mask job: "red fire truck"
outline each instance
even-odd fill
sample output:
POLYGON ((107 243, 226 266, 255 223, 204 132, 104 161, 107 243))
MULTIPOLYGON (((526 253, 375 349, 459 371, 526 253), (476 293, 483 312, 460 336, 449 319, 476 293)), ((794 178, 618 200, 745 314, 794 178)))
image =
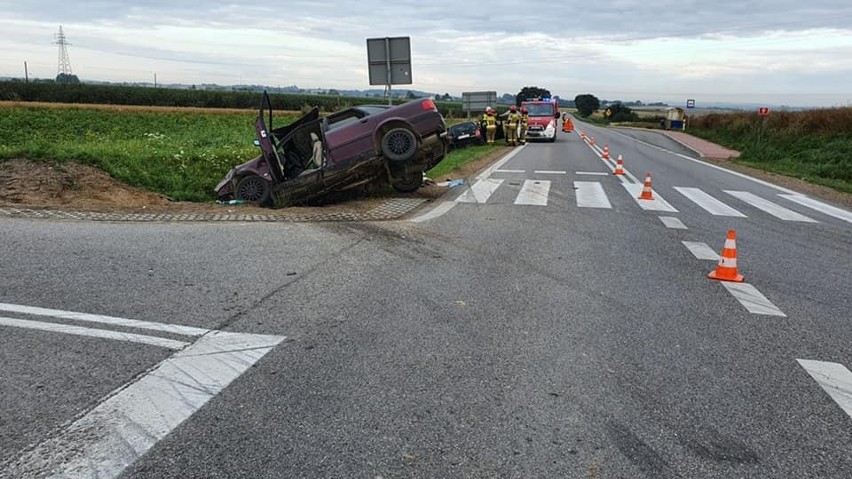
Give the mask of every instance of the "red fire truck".
POLYGON ((557 99, 551 98, 541 98, 522 101, 521 107, 526 109, 529 115, 529 121, 526 136, 527 140, 543 139, 551 142, 555 142, 558 129, 558 119, 560 116, 557 99))

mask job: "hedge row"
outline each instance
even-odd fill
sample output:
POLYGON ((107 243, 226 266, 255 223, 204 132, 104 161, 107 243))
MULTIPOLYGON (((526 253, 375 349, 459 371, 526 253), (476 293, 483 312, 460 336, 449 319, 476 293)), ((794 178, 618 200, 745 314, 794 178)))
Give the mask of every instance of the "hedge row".
MULTIPOLYGON (((261 97, 260 92, 178 89, 130 86, 78 84, 74 85, 45 82, 29 83, 17 81, 0 82, 0 101, 103 104, 181 107, 251 109, 257 108, 261 97)), ((331 112, 352 106, 367 104, 384 104, 387 100, 379 98, 318 95, 273 93, 270 97, 276 110, 284 110, 295 111, 314 106, 325 112, 331 112)), ((461 110, 461 104, 452 102, 435 102, 444 116, 458 115, 461 110)), ((406 101, 394 99, 395 105, 406 101)))

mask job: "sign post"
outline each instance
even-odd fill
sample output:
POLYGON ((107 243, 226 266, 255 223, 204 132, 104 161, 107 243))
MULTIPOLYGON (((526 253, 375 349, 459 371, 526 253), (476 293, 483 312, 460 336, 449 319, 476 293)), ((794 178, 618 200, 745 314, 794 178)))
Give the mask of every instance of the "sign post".
POLYGON ((367 39, 367 44, 369 79, 370 85, 385 85, 385 94, 388 98, 388 105, 392 105, 392 98, 391 89, 394 84, 412 84, 410 37, 384 37, 367 39))

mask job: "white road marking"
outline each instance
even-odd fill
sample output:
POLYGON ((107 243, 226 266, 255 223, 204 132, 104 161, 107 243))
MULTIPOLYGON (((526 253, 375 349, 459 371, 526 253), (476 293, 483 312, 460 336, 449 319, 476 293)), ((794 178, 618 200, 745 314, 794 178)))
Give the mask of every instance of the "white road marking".
POLYGON ((574 173, 577 175, 585 175, 604 176, 610 176, 611 174, 612 173, 600 172, 584 172, 578 171, 574 173))
POLYGON ((440 217, 454 207, 458 203, 451 201, 444 201, 439 204, 426 213, 422 215, 412 219, 410 221, 417 223, 426 221, 440 217))
POLYGON ((837 363, 811 360, 797 359, 797 361, 822 388, 841 408, 846 414, 852 417, 852 373, 844 365, 837 363))
POLYGON ((673 188, 711 214, 718 216, 741 217, 746 217, 745 215, 708 194, 698 188, 682 187, 675 187, 673 188))
POLYGON ((471 185, 469 189, 459 196, 455 201, 465 203, 486 203, 488 199, 505 180, 500 179, 486 178, 487 179, 482 179, 471 185))
POLYGON ((525 180, 523 185, 514 203, 517 205, 527 205, 546 206, 548 201, 548 196, 551 184, 551 181, 541 180, 525 180))
POLYGON ((652 148, 674 155, 692 162, 736 176, 743 178, 788 194, 799 195, 799 193, 747 175, 721 167, 717 166, 689 156, 680 154, 653 144, 642 141, 620 132, 613 130, 610 131, 615 134, 652 148))
POLYGON ((208 332, 208 329, 138 320, 91 314, 28 306, 0 303, 0 311, 12 312, 31 315, 35 315, 52 317, 83 322, 89 322, 156 331, 189 336, 200 336, 208 332))
POLYGON ((514 148, 510 153, 505 156, 500 160, 487 168, 480 173, 476 178, 477 180, 481 180, 489 178, 493 172, 501 168, 505 164, 512 158, 525 148, 525 145, 514 148))
POLYGON ((663 223, 667 227, 673 229, 688 229, 686 225, 679 219, 675 217, 660 216, 659 218, 663 223))
POLYGON ((782 220, 815 223, 818 222, 811 218, 786 208, 748 192, 739 191, 723 190, 727 193, 773 216, 782 220))
POLYGON ((624 187, 637 203, 643 210, 673 212, 675 213, 679 211, 676 209, 660 196, 657 192, 652 190, 652 200, 642 200, 638 199, 643 189, 644 184, 634 183, 621 183, 624 187))
POLYGON ((29 329, 82 336, 131 342, 146 344, 176 350, 186 347, 189 343, 175 340, 151 336, 92 328, 54 323, 26 320, 4 317, 0 317, 0 326, 5 326, 29 329))
POLYGON ((534 170, 534 173, 539 174, 567 174, 567 171, 544 170, 534 170))
POLYGON ((574 186, 576 190, 576 202, 578 207, 599 208, 611 209, 612 207, 602 186, 599 182, 591 182, 575 181, 574 186))
POLYGON ((755 314, 785 317, 787 316, 753 286, 747 283, 738 283, 727 281, 721 281, 722 285, 751 313, 755 314))
POLYGON ((497 169, 499 170, 495 170, 495 172, 502 173, 525 173, 525 170, 504 169, 497 169))
POLYGON ((821 202, 802 195, 794 194, 781 194, 780 196, 797 203, 830 216, 852 223, 852 213, 842 209, 821 202))
POLYGON ((720 258, 718 254, 710 247, 705 243, 701 242, 681 241, 697 259, 718 261, 720 258))
POLYGON ((4 472, 13 477, 29 477, 49 475, 56 477, 115 477, 135 461, 282 341, 285 337, 212 331, 190 346, 162 362, 159 366, 129 386, 120 388, 88 413, 68 426, 59 434, 41 443, 18 459, 4 472))

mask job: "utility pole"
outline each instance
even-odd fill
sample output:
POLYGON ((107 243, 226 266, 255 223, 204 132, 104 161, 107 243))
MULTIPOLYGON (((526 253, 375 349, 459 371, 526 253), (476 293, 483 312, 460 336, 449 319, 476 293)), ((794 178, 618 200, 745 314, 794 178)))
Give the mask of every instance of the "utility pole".
POLYGON ((157 75, 158 74, 154 73, 154 88, 157 88, 157 75))
POLYGON ((25 78, 25 83, 28 83, 28 73, 27 62, 25 61, 24 60, 25 78))

